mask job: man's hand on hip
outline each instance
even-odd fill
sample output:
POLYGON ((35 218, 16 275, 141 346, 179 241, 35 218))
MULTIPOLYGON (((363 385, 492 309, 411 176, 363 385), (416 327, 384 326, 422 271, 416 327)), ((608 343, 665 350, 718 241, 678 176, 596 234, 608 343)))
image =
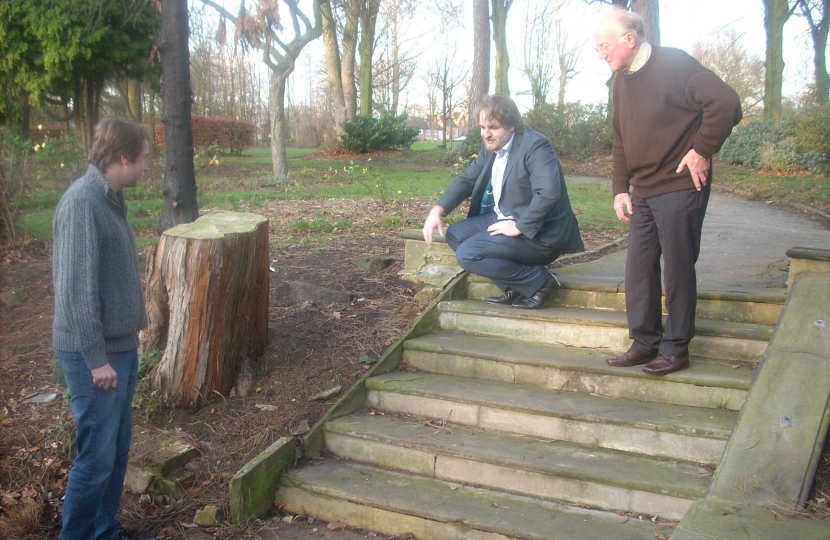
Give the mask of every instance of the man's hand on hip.
POLYGON ((437 229, 439 234, 443 236, 443 226, 442 221, 444 209, 440 206, 436 205, 431 210, 424 224, 422 232, 425 240, 427 244, 431 244, 433 240, 433 234, 435 229, 437 229))
POLYGON ((487 230, 489 231, 491 235, 504 235, 510 237, 516 237, 522 234, 520 230, 516 227, 516 222, 513 220, 501 220, 489 226, 487 230))
POLYGON ((108 363, 95 369, 91 370, 93 384, 106 391, 117 386, 118 378, 116 371, 108 363))
POLYGON ((676 172, 680 173, 686 166, 691 174, 697 192, 707 185, 708 172, 710 167, 710 160, 705 158, 699 154, 692 148, 684 157, 681 161, 676 172))
POLYGON ((619 193, 614 198, 614 209, 619 220, 620 220, 626 223, 630 223, 630 218, 629 216, 633 214, 633 207, 631 198, 628 193, 619 193))

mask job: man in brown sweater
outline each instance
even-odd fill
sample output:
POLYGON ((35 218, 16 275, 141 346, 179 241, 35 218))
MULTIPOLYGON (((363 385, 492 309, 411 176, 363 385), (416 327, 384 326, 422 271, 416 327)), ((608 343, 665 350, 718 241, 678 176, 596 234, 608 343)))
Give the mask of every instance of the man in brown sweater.
POLYGON ((742 116, 739 98, 734 90, 684 51, 652 45, 645 41, 643 18, 622 8, 615 8, 602 17, 595 31, 598 55, 617 74, 613 86, 614 126, 612 183, 616 216, 630 225, 625 279, 627 316, 632 346, 625 354, 606 361, 613 366, 625 367, 647 364, 642 370, 649 374, 663 375, 687 368, 689 364, 689 344, 694 335, 696 300, 696 275, 694 266, 699 255, 702 224, 708 201, 712 174, 711 160, 742 116), (662 322, 661 254, 663 258, 667 313, 665 328, 662 322))

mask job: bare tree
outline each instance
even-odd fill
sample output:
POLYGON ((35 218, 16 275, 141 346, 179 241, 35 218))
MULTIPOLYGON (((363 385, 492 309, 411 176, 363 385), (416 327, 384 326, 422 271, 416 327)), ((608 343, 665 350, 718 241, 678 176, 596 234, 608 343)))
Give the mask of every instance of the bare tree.
POLYGON ((491 5, 492 9, 491 18, 493 25, 493 39, 496 51, 495 66, 495 88, 497 93, 508 95, 510 94, 508 81, 509 63, 509 59, 507 45, 507 18, 509 10, 513 4, 513 0, 491 0, 491 5))
POLYGON ((343 122, 353 122, 356 116, 357 106, 357 94, 355 78, 358 19, 359 14, 357 0, 340 0, 335 2, 325 1, 321 6, 323 17, 323 33, 326 55, 328 83, 334 103, 335 133, 335 141, 340 133, 343 122))
POLYGON ((693 50, 693 55, 701 64, 710 69, 734 89, 740 97, 744 116, 749 116, 755 113, 760 113, 759 108, 763 101, 764 89, 764 63, 762 59, 749 55, 740 42, 740 35, 733 30, 722 35, 712 44, 695 43, 693 50))
POLYGON ((221 15, 235 24, 237 41, 242 41, 261 50, 263 61, 270 71, 269 106, 272 164, 273 175, 277 178, 287 177, 288 169, 286 149, 285 95, 287 78, 294 70, 296 60, 303 48, 311 41, 322 35, 323 19, 320 4, 328 0, 312 0, 313 24, 298 6, 298 0, 282 0, 289 10, 292 32, 290 41, 286 43, 281 36, 281 29, 276 0, 260 0, 252 13, 247 10, 245 0, 241 2, 238 15, 234 16, 213 0, 201 0, 204 4, 209 5, 218 11, 221 15))
POLYGON ((828 36, 830 29, 830 0, 798 0, 798 4, 801 8, 802 14, 807 21, 810 29, 814 52, 814 67, 816 90, 816 104, 821 105, 827 103, 830 98, 830 77, 827 70, 826 56, 828 36))
POLYGON ((784 25, 791 15, 798 4, 797 0, 790 7, 789 0, 763 0, 765 11, 764 23, 766 36, 765 81, 764 104, 764 120, 778 123, 781 117, 782 107, 782 94, 784 62, 783 57, 783 29, 784 25))
POLYGON ((441 102, 439 114, 443 130, 442 143, 446 148, 448 127, 451 130, 452 114, 464 100, 462 85, 468 75, 468 69, 462 72, 455 69, 453 58, 454 52, 445 50, 446 54, 440 59, 435 61, 429 72, 430 84, 440 96, 441 102))
POLYGON ((570 39, 570 34, 565 28, 564 17, 557 17, 555 24, 555 49, 558 66, 558 86, 557 103, 560 108, 564 105, 566 90, 568 82, 574 78, 579 72, 576 68, 583 50, 588 41, 587 37, 581 41, 570 39))
POLYGON ((554 14, 554 8, 549 0, 545 0, 540 11, 534 13, 529 9, 526 16, 525 33, 523 51, 524 65, 522 70, 529 80, 531 87, 530 91, 534 109, 541 106, 545 103, 555 76, 555 67, 551 52, 551 24, 554 14))
MULTIPOLYGON (((375 80, 372 85, 382 94, 382 99, 374 99, 376 107, 381 111, 394 115, 398 114, 402 92, 414 75, 416 54, 404 48, 409 40, 404 38, 403 28, 411 25, 415 15, 416 4, 414 0, 385 0, 381 5, 380 15, 383 24, 379 38, 382 46, 378 60, 373 69, 375 80)), ((420 35, 411 39, 416 42, 420 35)))
POLYGON ((373 57, 375 42, 376 24, 379 12, 380 0, 356 0, 360 8, 359 18, 360 24, 360 31, 359 54, 360 58, 359 71, 360 101, 360 114, 368 116, 372 115, 373 110, 372 91, 372 77, 373 57))
POLYGON ((472 77, 470 87, 470 106, 468 114, 468 121, 471 125, 479 119, 473 118, 474 110, 489 92, 490 70, 490 34, 489 5, 488 0, 473 0, 473 60, 472 77))

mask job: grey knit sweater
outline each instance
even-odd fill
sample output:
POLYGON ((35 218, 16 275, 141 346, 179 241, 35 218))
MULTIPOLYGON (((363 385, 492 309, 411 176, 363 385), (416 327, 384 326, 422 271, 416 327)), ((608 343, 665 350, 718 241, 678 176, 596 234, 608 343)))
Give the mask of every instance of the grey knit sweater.
POLYGON ((122 193, 113 192, 99 169, 90 164, 85 175, 74 182, 62 197, 57 207, 53 224, 53 275, 55 294, 55 313, 53 329, 53 344, 56 350, 81 353, 89 370, 108 364, 106 354, 131 350, 138 346, 138 333, 147 323, 141 286, 136 247, 132 229, 127 219, 127 212, 122 193))

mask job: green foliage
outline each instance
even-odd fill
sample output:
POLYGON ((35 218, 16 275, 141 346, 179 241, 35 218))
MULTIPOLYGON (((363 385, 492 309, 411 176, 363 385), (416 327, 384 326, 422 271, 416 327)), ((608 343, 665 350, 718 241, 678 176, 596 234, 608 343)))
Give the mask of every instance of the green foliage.
POLYGON ((607 120, 607 111, 605 106, 601 105, 592 106, 578 103, 566 103, 563 107, 545 104, 530 111, 525 115, 524 122, 533 129, 544 135, 550 140, 559 156, 582 160, 595 156, 610 153, 613 135, 611 126, 607 120))
POLYGON ((809 171, 819 174, 830 174, 830 101, 823 106, 811 108, 798 115, 794 123, 798 150, 801 155, 801 164, 809 171))
POLYGON ((36 169, 36 180, 56 181, 67 186, 86 171, 87 163, 87 158, 83 149, 76 141, 73 134, 62 134, 56 137, 45 136, 40 143, 34 145, 34 153, 32 163, 36 169))
POLYGON ((729 163, 740 165, 746 165, 756 168, 762 168, 763 150, 766 145, 774 145, 786 137, 786 132, 784 128, 771 122, 763 121, 753 121, 739 127, 724 143, 719 154, 720 158, 729 163))
POLYGON ((769 142, 763 142, 761 146, 761 168, 767 170, 782 172, 795 172, 803 169, 800 156, 797 149, 797 144, 794 137, 787 137, 775 143, 769 142))
POLYGON ((139 365, 137 374, 138 380, 142 380, 159 362, 163 355, 163 351, 159 349, 154 349, 156 350, 142 352, 139 356, 139 365))
POLYGON ((80 87, 79 82, 99 88, 105 79, 146 78, 151 71, 158 71, 159 65, 150 64, 156 30, 160 25, 160 14, 152 0, 125 0, 118 2, 99 0, 4 0, 0 5, 0 80, 4 80, 5 92, 0 92, 0 117, 8 106, 28 97, 30 101, 40 103, 48 93, 54 96, 73 96, 80 87))
POLYGON ((372 151, 409 148, 418 133, 417 129, 406 125, 407 116, 403 114, 399 116, 385 115, 377 118, 364 115, 358 115, 354 123, 347 122, 342 125, 343 131, 338 146, 347 151, 357 153, 367 153, 372 151))
POLYGON ((481 148, 482 139, 477 129, 471 129, 466 138, 445 154, 442 159, 442 163, 455 167, 461 172, 474 160, 481 148))

